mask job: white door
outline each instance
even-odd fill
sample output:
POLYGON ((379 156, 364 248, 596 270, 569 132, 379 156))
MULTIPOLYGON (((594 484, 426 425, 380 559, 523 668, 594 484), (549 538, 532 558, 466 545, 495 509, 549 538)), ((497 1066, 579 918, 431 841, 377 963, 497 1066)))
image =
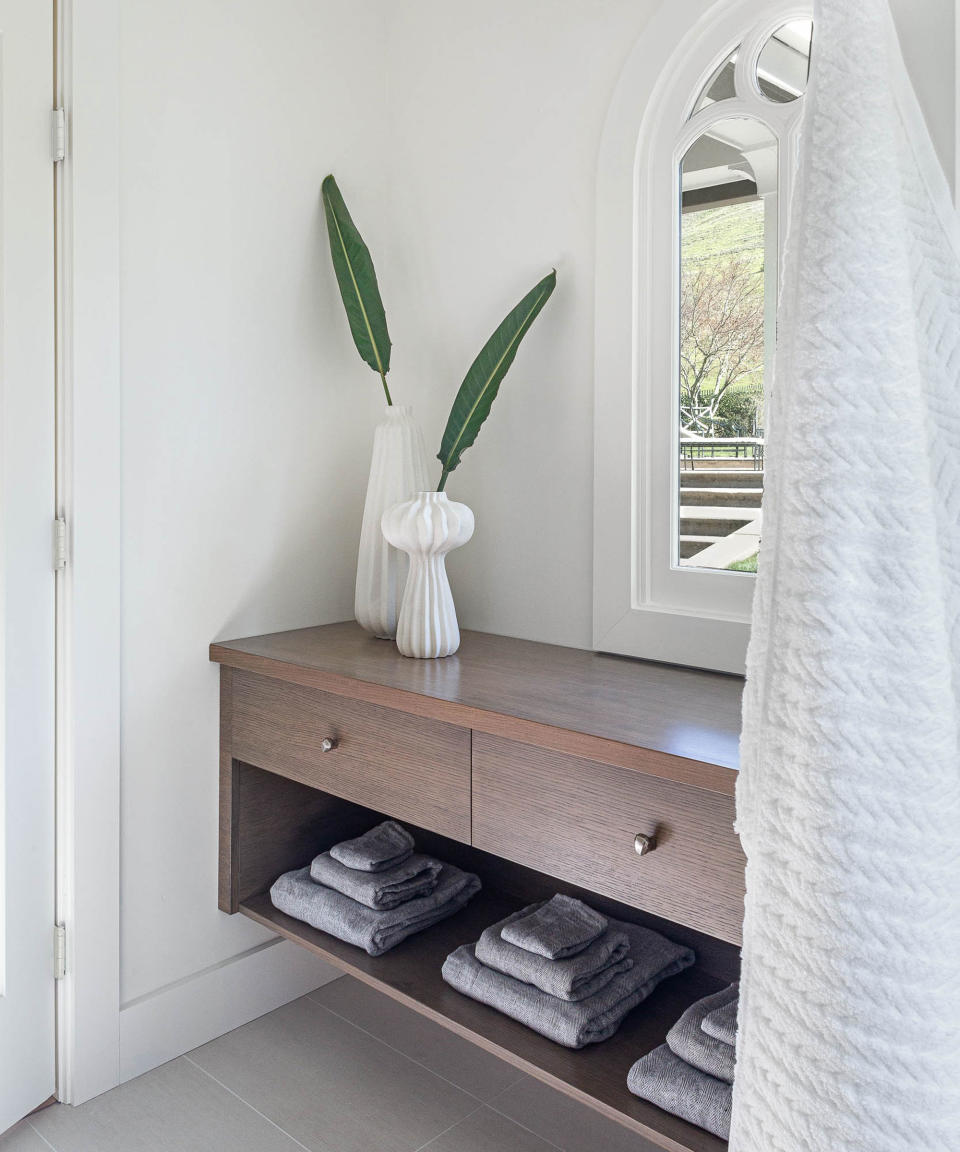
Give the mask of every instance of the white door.
POLYGON ((53 0, 0 0, 0 686, 0 1026, 0 1133, 52 1095, 55 1089, 55 1009, 52 942, 54 915, 54 757, 55 588, 51 546, 55 496, 54 221, 53 170, 50 138, 53 56, 53 0))

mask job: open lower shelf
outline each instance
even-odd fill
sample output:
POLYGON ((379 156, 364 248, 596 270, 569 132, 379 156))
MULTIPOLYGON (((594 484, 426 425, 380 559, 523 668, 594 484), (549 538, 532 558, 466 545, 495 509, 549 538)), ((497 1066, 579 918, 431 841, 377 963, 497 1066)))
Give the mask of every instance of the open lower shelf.
POLYGON ((648 999, 629 1015, 616 1035, 608 1041, 579 1050, 565 1049, 505 1016, 454 991, 440 977, 445 957, 461 944, 475 941, 483 929, 517 908, 519 902, 485 890, 455 916, 408 940, 381 957, 369 957, 364 951, 275 910, 266 893, 250 897, 239 904, 241 913, 308 949, 348 973, 387 994, 537 1078, 596 1109, 671 1152, 725 1152, 726 1142, 631 1095, 626 1086, 627 1071, 636 1059, 664 1042, 667 1031, 690 1004, 724 986, 721 981, 701 971, 697 966, 663 982, 648 999))

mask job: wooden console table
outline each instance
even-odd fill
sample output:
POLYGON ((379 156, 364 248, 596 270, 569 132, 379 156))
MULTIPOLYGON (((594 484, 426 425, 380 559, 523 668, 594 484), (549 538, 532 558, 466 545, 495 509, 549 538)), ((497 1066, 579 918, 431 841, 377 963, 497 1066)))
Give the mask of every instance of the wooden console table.
POLYGON ((689 1004, 737 977, 743 896, 743 856, 732 826, 742 682, 736 678, 467 631, 458 655, 439 661, 405 660, 390 643, 369 638, 352 622, 213 644, 209 656, 221 665, 220 906, 227 913, 241 912, 546 1082, 603 1112, 671 1152, 718 1152, 725 1143, 629 1094, 625 1074, 635 1059, 663 1041, 666 1031, 689 1004), (445 955, 518 906, 559 890, 582 895, 602 911, 654 927, 697 950, 698 965, 665 983, 629 1017, 613 1040, 578 1051, 567 1050, 446 986, 439 974, 445 955), (363 831, 385 815, 411 825, 423 849, 479 873, 485 888, 463 912, 377 958, 276 911, 267 894, 273 880, 339 840, 363 831))

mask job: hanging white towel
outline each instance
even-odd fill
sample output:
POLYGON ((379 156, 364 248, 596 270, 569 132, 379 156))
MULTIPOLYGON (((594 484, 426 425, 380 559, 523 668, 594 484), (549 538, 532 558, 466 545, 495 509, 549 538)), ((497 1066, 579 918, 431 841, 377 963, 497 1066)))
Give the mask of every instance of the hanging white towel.
POLYGON ((955 213, 906 74, 886 0, 820 0, 783 281, 774 394, 770 405, 763 538, 749 656, 737 805, 739 831, 748 857, 746 913, 731 1152, 956 1152, 960 1147, 960 303, 960 241, 955 213))

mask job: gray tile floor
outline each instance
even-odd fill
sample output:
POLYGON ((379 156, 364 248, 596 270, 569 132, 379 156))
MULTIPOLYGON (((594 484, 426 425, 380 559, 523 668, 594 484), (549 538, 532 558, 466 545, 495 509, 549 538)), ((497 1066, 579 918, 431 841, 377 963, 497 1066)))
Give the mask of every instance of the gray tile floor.
POLYGON ((58 1105, 37 1114, 0 1139, 0 1152, 322 1152, 554 1152, 651 1152, 654 1146, 359 982, 346 976, 77 1108, 58 1105))

